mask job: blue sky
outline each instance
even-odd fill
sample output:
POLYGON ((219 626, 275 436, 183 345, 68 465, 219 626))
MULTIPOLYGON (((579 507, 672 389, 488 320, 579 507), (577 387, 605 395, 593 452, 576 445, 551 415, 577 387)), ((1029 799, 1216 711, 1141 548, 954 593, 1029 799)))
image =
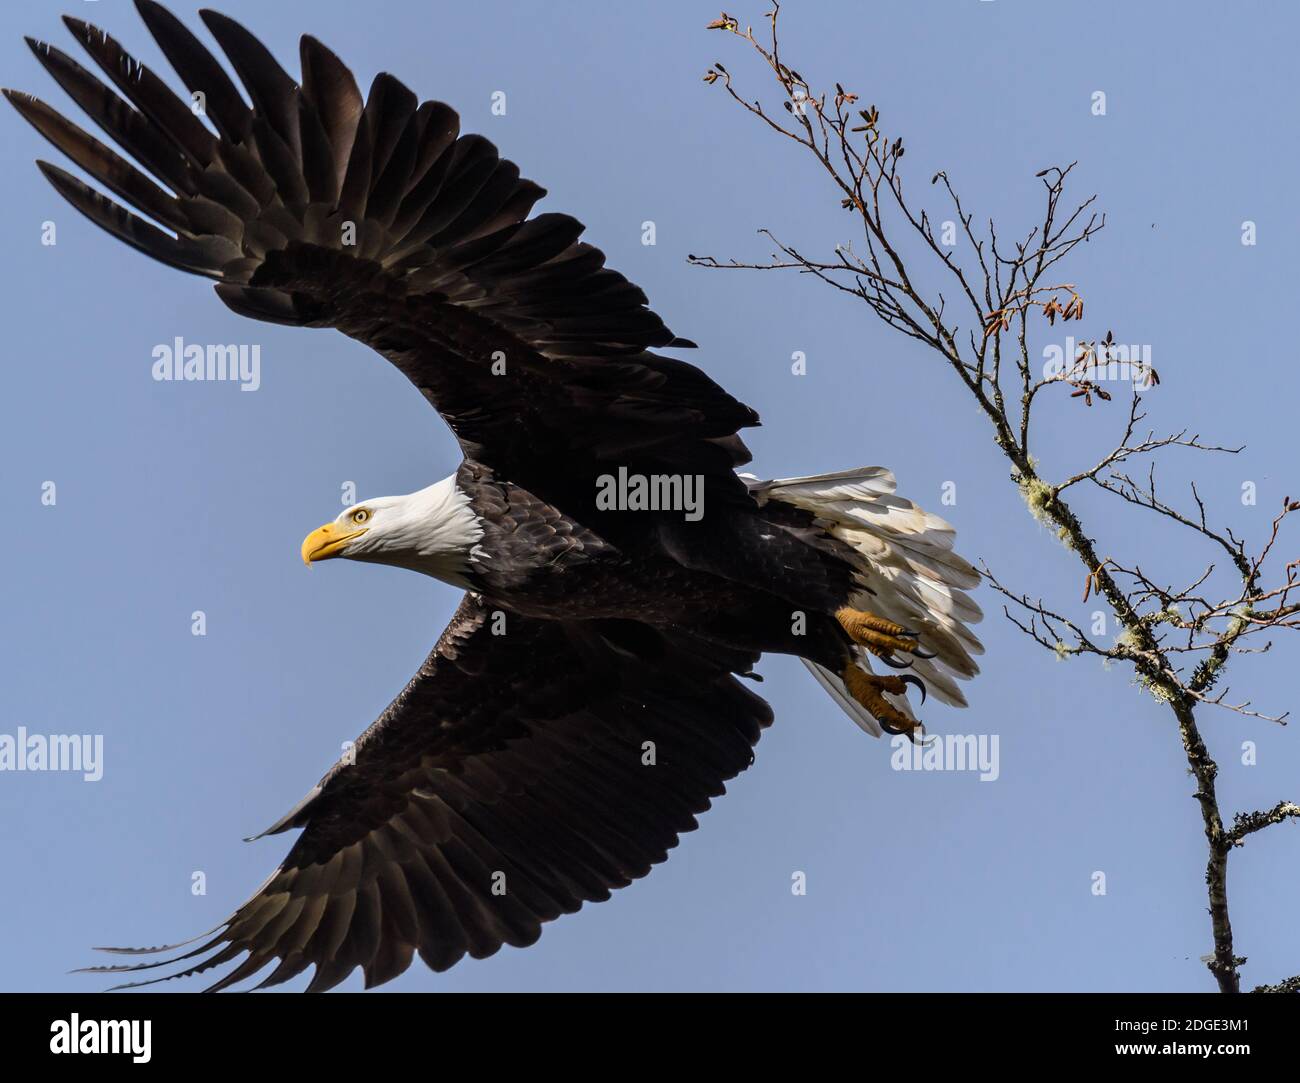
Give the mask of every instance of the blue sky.
MULTIPOLYGON (((0 255, 6 300, 6 389, 0 400, 0 471, 6 503, 0 733, 102 733, 105 776, 0 772, 7 891, 0 895, 0 987, 9 990, 95 990, 102 981, 64 972, 94 961, 90 945, 172 942, 217 924, 261 882, 285 851, 284 837, 243 844, 296 801, 415 671, 459 599, 453 589, 399 570, 340 562, 306 571, 296 552, 305 533, 338 513, 344 481, 362 496, 412 491, 452 472, 459 457, 451 435, 395 369, 339 334, 250 323, 225 310, 205 284, 129 252, 66 207, 30 163, 56 154, 11 113, 0 148, 0 255), (262 387, 154 382, 151 349, 175 338, 261 345, 262 387), (57 223, 57 246, 40 245, 43 221, 57 223), (207 635, 191 635, 193 611, 206 613, 207 635)), ((393 990, 1050 990, 1207 989, 1201 824, 1171 718, 1117 669, 1054 660, 1009 625, 984 589, 986 656, 967 711, 928 710, 932 731, 998 734, 1001 777, 892 771, 888 746, 857 731, 792 659, 766 659, 764 691, 778 713, 752 767, 648 879, 547 929, 538 945, 433 975, 416 963, 393 990), (807 874, 807 895, 791 894, 793 872, 807 874)), ((893 335, 852 302, 801 279, 688 268, 687 252, 763 258, 762 226, 811 250, 845 239, 845 215, 812 164, 750 123, 699 77, 716 58, 755 90, 763 77, 734 40, 703 32, 716 4, 458 3, 222 2, 295 71, 298 34, 313 32, 351 64, 361 84, 389 69, 423 97, 444 99, 551 192, 541 208, 572 212, 678 333, 701 343, 689 357, 761 413, 765 426, 749 434, 757 474, 782 477, 878 462, 895 468, 903 493, 938 511, 941 486, 954 481, 960 551, 1084 622, 1081 568, 1027 513, 972 403, 919 345, 893 335), (807 354, 808 376, 790 375, 793 351, 807 354), (493 92, 506 92, 506 116, 491 115, 493 92), (656 223, 656 245, 640 244, 644 221, 656 223)), ((887 131, 904 134, 917 190, 942 166, 977 213, 1019 228, 1037 208, 1037 169, 1078 158, 1076 192, 1098 192, 1109 224, 1065 269, 1088 297, 1086 331, 1149 344, 1164 382, 1149 399, 1151 424, 1249 445, 1235 460, 1168 459, 1168 493, 1195 477, 1211 511, 1257 540, 1286 492, 1299 493, 1294 436, 1293 254, 1296 249, 1295 10, 1290 4, 934 2, 788 4, 784 16, 784 54, 809 79, 840 81, 880 108, 887 131), (1240 506, 1245 480, 1258 484, 1259 506, 1240 506), (1242 221, 1257 223, 1258 245, 1241 245, 1242 221), (1106 91, 1107 115, 1091 115, 1093 91, 1106 91)), ((1292 917, 1300 838, 1283 826, 1234 854, 1229 889, 1247 986, 1300 971, 1300 933, 1292 917)), ((127 0, 8 3, 0 12, 0 76, 82 119, 25 50, 23 33, 74 49, 56 16, 66 10, 104 26, 159 72, 171 75, 127 0)), ((1299 797, 1295 729, 1208 712, 1203 718, 1226 813, 1299 797), (1258 764, 1239 763, 1243 740, 1257 742, 1258 764)), ((1204 551, 1087 493, 1078 496, 1100 550, 1175 579, 1204 564, 1204 551)), ((1123 421, 1111 407, 1059 406, 1041 419, 1039 454, 1048 477, 1085 468, 1113 444, 1123 421)), ((1281 640, 1270 656, 1235 663, 1229 685, 1270 713, 1294 707, 1295 646, 1281 640)), ((732 12, 758 27, 765 4, 732 12)))

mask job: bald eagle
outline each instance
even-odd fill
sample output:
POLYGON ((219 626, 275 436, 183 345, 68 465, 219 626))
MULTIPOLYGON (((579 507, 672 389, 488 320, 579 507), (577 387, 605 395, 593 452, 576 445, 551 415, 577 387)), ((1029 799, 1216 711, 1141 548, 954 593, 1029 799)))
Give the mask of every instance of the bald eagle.
POLYGON ((313 969, 309 990, 329 989, 361 966, 368 988, 396 977, 419 955, 434 971, 538 939, 542 924, 646 875, 751 759, 771 709, 741 683, 764 651, 796 655, 864 731, 917 734, 907 687, 964 706, 956 679, 975 675, 976 571, 954 552, 952 527, 898 495, 891 472, 877 467, 768 482, 738 471, 751 457, 738 432, 759 419, 695 366, 651 351, 695 345, 672 334, 635 285, 611 269, 572 216, 529 212, 545 192, 439 101, 422 102, 391 74, 377 75, 366 97, 336 55, 311 36, 302 37, 300 83, 239 23, 209 10, 200 13, 244 89, 190 30, 155 0, 135 0, 146 26, 190 94, 183 99, 106 33, 74 17, 63 20, 108 83, 53 46, 28 39, 38 62, 123 153, 99 141, 32 95, 5 90, 17 112, 110 195, 43 160, 38 168, 77 210, 121 241, 170 266, 214 280, 217 296, 238 314, 279 324, 334 328, 370 346, 398 368, 448 424, 465 456, 454 474, 416 493, 360 501, 305 538, 303 560, 349 559, 394 565, 437 578, 466 593, 420 671, 323 779, 264 835, 301 829, 283 862, 254 895, 212 933, 163 949, 110 949, 132 954, 185 950, 175 958, 90 969, 125 972, 179 964, 169 979, 239 962, 211 987, 221 989, 274 966, 259 988, 313 969))

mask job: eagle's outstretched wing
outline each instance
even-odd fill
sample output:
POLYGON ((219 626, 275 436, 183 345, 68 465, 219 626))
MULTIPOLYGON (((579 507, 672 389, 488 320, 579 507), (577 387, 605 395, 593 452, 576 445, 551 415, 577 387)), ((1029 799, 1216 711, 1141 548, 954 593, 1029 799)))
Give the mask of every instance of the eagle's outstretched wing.
MULTIPOLYGON (((196 974, 246 956, 212 988, 224 988, 278 963, 261 985, 275 985, 315 966, 309 990, 331 989, 359 965, 369 988, 403 973, 416 953, 434 970, 443 971, 467 954, 485 958, 505 944, 528 946, 540 936, 541 925, 644 875, 661 860, 731 778, 751 764, 753 747, 773 716, 765 702, 742 686, 729 670, 746 671, 756 658, 665 638, 643 627, 614 622, 559 623, 490 612, 467 595, 437 645, 414 679, 356 743, 350 761, 341 762, 268 833, 303 829, 277 872, 217 930, 177 958, 89 970, 120 972, 183 964, 154 982, 196 974)), ((111 950, 133 955, 175 951, 186 944, 168 948, 111 950)))
POLYGON ((216 59, 178 19, 153 0, 135 0, 146 25, 192 95, 186 103, 104 32, 70 16, 64 21, 118 93, 53 46, 28 39, 42 65, 137 167, 30 95, 6 90, 5 96, 31 124, 122 203, 112 201, 54 164, 38 163, 49 181, 83 214, 124 242, 171 266, 217 280, 217 292, 232 309, 252 317, 286 324, 335 327, 376 349, 401 369, 448 421, 468 455, 520 475, 556 459, 611 458, 686 466, 732 495, 744 495, 730 471, 749 457, 736 432, 758 418, 696 367, 649 352, 652 347, 693 345, 673 336, 636 286, 605 266, 603 252, 579 240, 583 225, 565 214, 527 215, 545 192, 479 135, 460 135, 457 113, 439 101, 422 103, 392 75, 380 73, 364 100, 349 70, 315 38, 302 37, 300 86, 239 23, 209 10, 200 14, 244 84, 251 106, 216 59))

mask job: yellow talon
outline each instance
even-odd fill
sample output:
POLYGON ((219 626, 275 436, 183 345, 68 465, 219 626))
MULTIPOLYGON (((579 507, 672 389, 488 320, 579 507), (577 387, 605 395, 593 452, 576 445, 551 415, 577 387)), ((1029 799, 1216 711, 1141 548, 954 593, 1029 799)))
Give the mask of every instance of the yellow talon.
POLYGON ((870 712, 886 732, 893 734, 912 734, 923 727, 919 721, 908 716, 887 701, 882 693, 905 694, 909 682, 925 688, 915 677, 883 676, 868 673, 850 661, 840 675, 850 695, 870 712))
POLYGON ((837 621, 854 642, 879 657, 883 657, 894 652, 907 653, 916 652, 917 642, 915 638, 906 634, 907 629, 893 622, 867 612, 843 606, 835 615, 837 621))

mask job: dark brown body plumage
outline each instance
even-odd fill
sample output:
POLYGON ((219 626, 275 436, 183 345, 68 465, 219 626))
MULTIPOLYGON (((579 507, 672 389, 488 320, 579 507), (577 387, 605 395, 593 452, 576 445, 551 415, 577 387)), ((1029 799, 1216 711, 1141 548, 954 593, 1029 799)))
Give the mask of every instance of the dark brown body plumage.
POLYGON ((848 640, 831 616, 851 594, 851 564, 838 555, 832 538, 824 550, 804 540, 813 527, 792 522, 781 504, 761 508, 751 501, 728 505, 691 523, 678 512, 605 512, 595 508, 595 480, 565 489, 579 488, 569 504, 561 494, 547 499, 510 481, 499 480, 485 464, 466 461, 458 471, 457 481, 483 522, 485 559, 470 561, 470 582, 488 603, 542 619, 587 620, 598 617, 630 619, 660 628, 679 630, 721 645, 748 651, 795 653, 834 667, 842 664, 848 640))
POLYGON ((338 764, 272 831, 302 830, 279 869, 211 938, 181 955, 183 976, 241 959, 216 988, 269 969, 267 985, 314 967, 311 989, 330 988, 360 966, 370 986, 403 972, 417 952, 434 969, 537 939, 543 923, 644 875, 749 761, 770 709, 738 682, 765 650, 788 650, 837 666, 847 643, 831 615, 852 589, 847 552, 795 507, 758 503, 734 471, 750 457, 737 432, 758 418, 695 367, 651 351, 692 345, 675 337, 567 214, 528 215, 543 192, 481 136, 460 135, 457 114, 441 102, 422 103, 392 75, 380 74, 364 98, 346 67, 317 40, 302 38, 300 84, 240 24, 210 11, 201 16, 242 81, 248 100, 205 46, 159 3, 136 0, 147 27, 189 91, 204 94, 204 118, 106 34, 72 17, 65 22, 111 87, 53 46, 31 42, 36 58, 131 162, 28 94, 4 92, 23 117, 114 197, 109 199, 56 165, 39 165, 62 196, 119 240, 176 268, 215 280, 219 297, 238 314, 283 324, 334 328, 372 347, 401 370, 450 425, 466 456, 458 476, 486 530, 468 596, 418 674, 355 745, 355 760, 338 764), (594 506, 595 478, 619 465, 640 473, 702 476, 706 514, 696 523, 676 513, 599 512, 594 506), (808 635, 792 639, 794 612, 808 613, 808 635), (494 611, 506 613, 506 635, 493 632, 494 611))

